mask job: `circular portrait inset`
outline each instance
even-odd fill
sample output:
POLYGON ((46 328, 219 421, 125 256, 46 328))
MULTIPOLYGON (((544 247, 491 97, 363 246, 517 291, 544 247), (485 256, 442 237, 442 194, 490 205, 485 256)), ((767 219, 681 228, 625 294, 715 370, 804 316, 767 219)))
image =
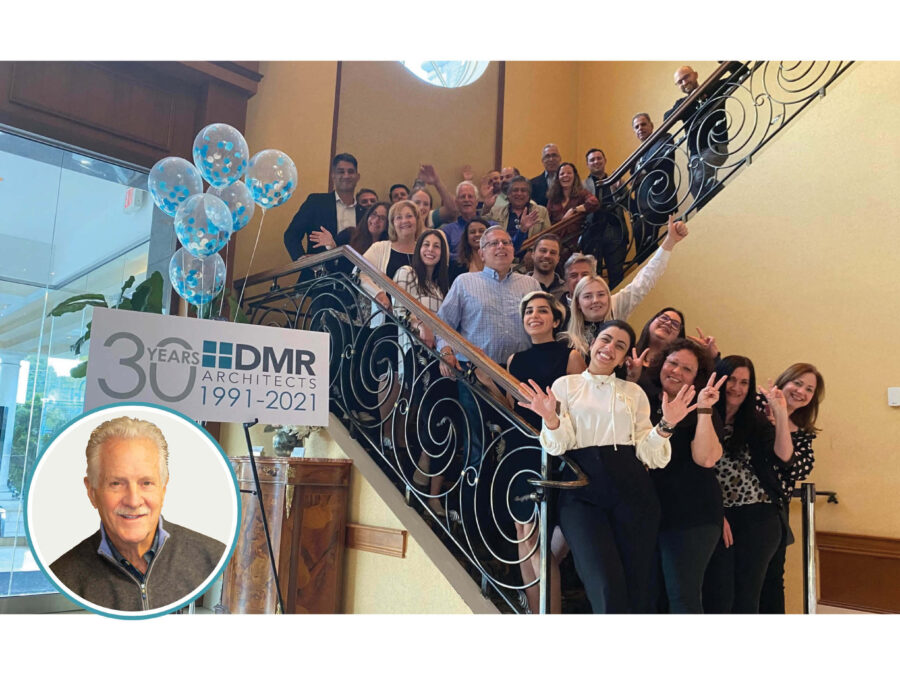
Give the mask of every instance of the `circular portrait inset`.
POLYGON ((37 462, 25 498, 25 521, 28 539, 39 565, 61 592, 75 602, 95 612, 120 618, 149 618, 179 609, 204 593, 224 567, 234 548, 240 522, 240 501, 234 472, 218 444, 204 429, 180 413, 155 405, 120 404, 101 407, 75 419, 55 438, 37 462))

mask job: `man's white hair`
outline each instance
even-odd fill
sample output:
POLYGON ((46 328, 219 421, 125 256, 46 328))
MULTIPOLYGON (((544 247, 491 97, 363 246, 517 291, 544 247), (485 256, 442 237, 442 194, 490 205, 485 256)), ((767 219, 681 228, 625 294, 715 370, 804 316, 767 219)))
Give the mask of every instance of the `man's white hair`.
POLYGON ((457 185, 455 194, 458 198, 460 188, 465 185, 472 187, 475 192, 475 197, 477 201, 480 197, 478 188, 473 182, 468 180, 464 180, 457 185))
POLYGON ((144 420, 123 416, 102 423, 92 431, 86 448, 87 470, 87 478, 91 487, 96 488, 98 484, 100 468, 99 456, 104 443, 112 439, 128 439, 145 438, 153 442, 158 447, 159 467, 159 472, 161 483, 166 484, 168 477, 168 448, 166 440, 160 429, 154 423, 144 420))

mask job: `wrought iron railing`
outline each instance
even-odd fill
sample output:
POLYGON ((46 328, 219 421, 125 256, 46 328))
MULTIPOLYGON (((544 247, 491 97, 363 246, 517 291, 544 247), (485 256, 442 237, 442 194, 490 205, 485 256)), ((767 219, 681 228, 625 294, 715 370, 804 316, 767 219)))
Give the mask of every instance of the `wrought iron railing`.
MULTIPOLYGON (((518 566, 535 555, 546 562, 549 544, 544 488, 527 482, 548 478, 547 461, 534 430, 476 380, 475 372, 518 400, 517 381, 376 269, 350 247, 343 247, 326 253, 306 256, 296 263, 248 278, 243 307, 252 323, 326 332, 330 337, 331 412, 337 416, 427 520, 486 593, 506 611, 524 612, 523 589, 538 582, 523 583, 518 566), (423 343, 404 317, 411 312, 470 362, 468 369, 448 378, 439 373, 439 353, 423 343), (403 311, 386 311, 362 285, 358 274, 337 270, 337 263, 358 268, 403 311), (465 413, 459 397, 468 394, 474 401, 474 415, 465 413), (302 270, 315 270, 316 278, 291 280, 302 270), (482 433, 481 451, 472 440, 482 433)), ((541 584, 542 606, 546 612, 546 584, 541 584)))
MULTIPOLYGON (((559 221, 550 231, 559 232, 565 249, 577 249, 589 254, 593 242, 611 238, 592 228, 619 227, 618 234, 628 252, 624 265, 626 272, 647 258, 656 248, 661 237, 660 230, 671 212, 684 221, 689 219, 732 180, 777 133, 817 98, 824 97, 826 89, 854 63, 840 61, 812 62, 726 61, 674 111, 602 184, 612 193, 604 208, 615 215, 615 220, 587 219, 583 228, 571 226, 581 215, 559 221)), ((531 248, 537 236, 523 243, 522 249, 531 248)))

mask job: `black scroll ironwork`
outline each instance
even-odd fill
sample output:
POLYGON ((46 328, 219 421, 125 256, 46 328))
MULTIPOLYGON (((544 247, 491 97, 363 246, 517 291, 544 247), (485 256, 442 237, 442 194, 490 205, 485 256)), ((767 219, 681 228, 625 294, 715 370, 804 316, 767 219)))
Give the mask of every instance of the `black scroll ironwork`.
POLYGON ((547 516, 542 513, 543 485, 534 485, 550 478, 536 432, 481 382, 478 377, 519 398, 514 379, 370 265, 352 249, 345 247, 327 253, 307 256, 292 265, 248 278, 244 306, 251 323, 324 332, 330 336, 330 409, 351 432, 462 563, 504 611, 523 612, 522 591, 538 581, 524 582, 519 567, 527 560, 540 570, 540 543, 547 516), (406 317, 410 312, 469 359, 470 369, 447 377, 441 374, 439 353, 421 341, 406 317), (377 304, 373 295, 364 289, 357 272, 338 271, 333 265, 343 257, 370 275, 374 283, 391 297, 395 308, 389 311, 377 304), (286 284, 300 269, 314 268, 316 277, 286 284), (249 289, 262 283, 270 284, 267 290, 253 294, 249 289))
MULTIPOLYGON (((665 120, 656 120, 656 130, 602 184, 612 196, 604 202, 604 209, 615 218, 588 218, 583 228, 572 229, 566 218, 548 231, 559 231, 564 247, 590 253, 597 242, 615 239, 626 249, 625 272, 644 261, 657 247, 670 213, 680 220, 688 220, 723 189, 739 171, 750 165, 757 154, 813 101, 824 96, 826 89, 854 63, 844 61, 726 61, 665 120)), ((532 246, 537 235, 523 243, 523 249, 532 246)))

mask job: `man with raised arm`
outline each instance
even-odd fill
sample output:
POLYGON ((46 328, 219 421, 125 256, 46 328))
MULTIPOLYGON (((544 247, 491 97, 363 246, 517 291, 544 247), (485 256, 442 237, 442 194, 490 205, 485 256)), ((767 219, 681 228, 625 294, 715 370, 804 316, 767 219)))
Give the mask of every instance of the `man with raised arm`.
POLYGON ((442 225, 440 229, 447 235, 450 257, 455 260, 458 252, 458 246, 466 227, 471 220, 478 216, 478 200, 479 194, 475 184, 465 179, 456 187, 456 204, 458 216, 455 221, 442 225))
POLYGON ((455 198, 449 192, 440 178, 433 165, 423 163, 419 168, 418 174, 410 195, 410 200, 416 204, 423 217, 426 227, 439 228, 442 224, 453 222, 457 217, 457 210, 455 198), (431 193, 425 188, 429 185, 433 186, 441 199, 441 205, 438 209, 433 208, 433 199, 431 193))

